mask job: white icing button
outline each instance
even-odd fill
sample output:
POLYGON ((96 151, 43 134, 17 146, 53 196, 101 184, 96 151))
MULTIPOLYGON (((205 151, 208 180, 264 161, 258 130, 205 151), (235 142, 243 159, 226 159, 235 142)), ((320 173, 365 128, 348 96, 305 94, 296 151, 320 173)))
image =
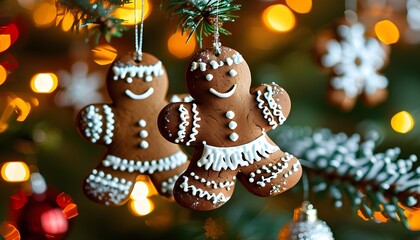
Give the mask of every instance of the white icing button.
POLYGON ((235 141, 237 141, 239 138, 238 134, 234 133, 230 134, 229 138, 230 136, 230 140, 235 141))
POLYGON ((231 58, 227 58, 226 61, 227 65, 230 66, 233 64, 233 60, 231 58))
POLYGON ((126 80, 127 83, 132 83, 133 81, 134 80, 130 77, 129 76, 126 80))
POLYGON ((231 130, 232 130, 236 129, 237 125, 238 124, 234 121, 231 121, 228 126, 231 130))
POLYGON ((145 81, 147 82, 151 82, 153 80, 152 76, 149 75, 145 77, 145 81))
POLYGON ((140 147, 143 149, 147 149, 149 147, 149 143, 148 142, 143 140, 142 142, 141 140, 140 147))
POLYGON ((146 121, 143 119, 141 119, 138 124, 139 124, 140 127, 146 127, 146 121))
POLYGON ((213 75, 211 74, 207 74, 206 76, 206 80, 209 81, 211 81, 213 79, 213 75))
POLYGON ((237 71, 233 69, 229 71, 229 75, 232 77, 236 76, 237 75, 237 71))
POLYGON ((141 130, 140 132, 140 136, 141 138, 145 138, 148 137, 148 132, 145 130, 141 130))
POLYGON ((235 117, 235 113, 233 111, 229 111, 226 113, 226 117, 229 119, 233 119, 235 117))

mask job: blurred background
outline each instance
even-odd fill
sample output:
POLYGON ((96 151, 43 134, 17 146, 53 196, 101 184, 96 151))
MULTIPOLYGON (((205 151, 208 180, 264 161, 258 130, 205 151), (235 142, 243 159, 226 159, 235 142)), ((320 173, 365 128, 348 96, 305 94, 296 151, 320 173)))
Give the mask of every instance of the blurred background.
MULTIPOLYGON (((32 172, 41 172, 49 188, 70 195, 77 208, 78 215, 69 220, 68 239, 275 239, 283 225, 292 219, 293 209, 301 205, 303 199, 302 188, 298 187, 278 196, 265 199, 250 194, 238 183, 232 199, 221 208, 210 212, 196 212, 183 208, 156 195, 145 178, 140 195, 121 207, 105 207, 90 201, 83 195, 81 185, 84 178, 98 162, 105 148, 85 141, 77 134, 74 119, 79 109, 90 103, 109 102, 104 83, 109 64, 118 56, 134 50, 134 27, 129 25, 121 38, 112 38, 109 44, 102 37, 96 46, 93 41, 86 42, 84 32, 70 32, 65 12, 58 17, 53 1, 29 0, 0 0, 0 164, 20 160, 32 172)), ((253 84, 276 82, 287 90, 292 100, 292 111, 285 125, 293 126, 309 126, 313 128, 328 128, 335 132, 353 133, 373 129, 380 133, 381 139, 378 152, 391 147, 400 147, 403 157, 420 153, 420 128, 414 124, 420 117, 420 45, 412 35, 406 35, 407 24, 398 24, 406 15, 406 9, 395 9, 390 16, 399 29, 399 39, 390 45, 389 63, 380 72, 389 79, 388 98, 382 103, 373 107, 366 106, 359 99, 351 111, 342 111, 328 102, 327 93, 331 76, 319 63, 314 47, 317 36, 344 19, 345 0, 302 1, 301 5, 293 3, 300 1, 266 0, 243 0, 234 2, 242 4, 241 11, 234 12, 240 17, 233 23, 227 23, 223 26, 231 32, 231 36, 221 36, 222 44, 235 49, 241 53, 251 69, 253 84), (393 115, 405 110, 409 115, 402 116, 405 128, 402 133, 395 131, 390 123, 393 115), (269 14, 269 8, 279 4, 286 7, 269 14)), ((147 0, 148 9, 144 27, 144 51, 153 54, 162 61, 169 75, 170 87, 168 94, 185 93, 184 74, 189 57, 200 48, 194 38, 185 46, 185 37, 175 30, 175 23, 159 9, 159 0, 147 0)), ((346 203, 339 209, 334 208, 330 199, 319 195, 310 195, 310 200, 318 210, 318 216, 329 224, 336 240, 359 239, 381 240, 402 239, 420 239, 420 233, 410 230, 398 223, 378 223, 364 220, 351 211, 346 203)), ((27 181, 15 184, 3 175, 0 184, 0 222, 9 221, 13 214, 10 198, 19 190, 28 188, 27 181)), ((368 34, 375 35, 373 28, 368 28, 368 34)), ((203 46, 209 46, 211 39, 206 39, 203 46)), ((371 11, 373 22, 378 14, 371 11)), ((273 136, 278 134, 277 130, 269 133, 273 136)), ((379 16, 386 17, 385 10, 379 16)), ((363 0, 358 2, 375 2, 363 0)))

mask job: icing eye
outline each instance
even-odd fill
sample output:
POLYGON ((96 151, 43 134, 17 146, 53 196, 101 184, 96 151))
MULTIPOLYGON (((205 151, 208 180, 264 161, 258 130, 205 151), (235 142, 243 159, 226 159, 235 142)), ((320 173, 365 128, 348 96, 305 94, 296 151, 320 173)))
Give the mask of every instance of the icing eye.
POLYGON ((206 80, 209 81, 211 81, 213 79, 213 75, 211 74, 207 74, 206 76, 206 80))
POLYGON ((132 83, 133 81, 134 80, 130 77, 129 76, 126 80, 127 83, 132 83))
POLYGON ((237 75, 237 71, 233 69, 229 71, 228 74, 232 77, 236 76, 237 75))

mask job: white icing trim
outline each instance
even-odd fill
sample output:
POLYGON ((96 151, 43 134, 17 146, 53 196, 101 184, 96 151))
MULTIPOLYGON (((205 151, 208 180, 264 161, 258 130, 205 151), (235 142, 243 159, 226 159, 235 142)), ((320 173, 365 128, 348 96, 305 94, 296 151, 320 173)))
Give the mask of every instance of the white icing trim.
POLYGON ((132 90, 127 89, 125 90, 125 94, 132 99, 137 100, 142 100, 147 98, 151 96, 154 92, 154 91, 153 87, 150 87, 149 89, 142 94, 136 94, 131 91, 132 90))
POLYGON ((149 82, 153 79, 152 75, 152 73, 154 77, 163 76, 164 72, 161 60, 156 63, 157 64, 145 66, 143 65, 138 66, 130 65, 132 64, 127 65, 120 63, 119 66, 115 65, 114 65, 112 69, 114 73, 114 77, 113 78, 114 80, 123 79, 127 77, 127 75, 132 78, 138 76, 136 77, 143 78, 145 75, 145 82, 149 82))
POLYGON ((211 169, 215 171, 219 171, 222 169, 226 170, 228 169, 235 170, 239 166, 247 166, 254 163, 254 161, 260 161, 261 157, 268 158, 270 154, 274 153, 274 152, 279 150, 279 147, 275 145, 271 145, 268 141, 264 132, 261 136, 254 140, 249 143, 233 147, 217 147, 208 145, 203 141, 204 147, 203 154, 197 162, 197 166, 203 167, 207 170, 211 169))
POLYGON ((236 64, 240 64, 243 60, 243 58, 241 54, 237 53, 235 53, 234 55, 233 53, 232 59, 233 57, 233 62, 236 64))
POLYGON ((106 174, 102 171, 99 171, 95 169, 91 173, 86 180, 87 185, 84 186, 87 192, 99 200, 108 199, 104 201, 107 206, 111 202, 117 205, 127 198, 130 193, 130 189, 133 184, 131 181, 126 181, 126 179, 114 177, 110 174, 106 174))
MULTIPOLYGON (((218 182, 218 183, 213 180, 208 180, 199 176, 194 172, 191 172, 190 175, 193 178, 197 181, 207 186, 211 186, 214 189, 222 188, 226 188, 227 191, 230 191, 231 187, 232 187, 235 185, 235 181, 231 181, 225 180, 227 181, 218 182)), ((236 180, 236 176, 233 176, 233 180, 236 180)))
POLYGON ((115 120, 114 119, 114 114, 111 107, 107 105, 102 105, 104 116, 99 113, 99 109, 93 105, 89 105, 91 106, 86 107, 84 111, 81 112, 81 115, 84 126, 84 134, 92 143, 96 143, 97 141, 101 139, 101 133, 105 132, 102 137, 103 141, 108 145, 112 143, 113 133, 115 120), (106 124, 104 128, 104 119, 106 124))
POLYGON ((132 160, 122 159, 119 157, 111 155, 107 155, 102 162, 103 166, 107 167, 111 167, 115 170, 132 172, 137 171, 141 173, 145 173, 152 174, 156 171, 160 172, 165 171, 171 170, 176 168, 187 162, 187 157, 184 152, 178 150, 178 152, 170 156, 162 158, 157 160, 147 161, 132 160))
POLYGON ((189 122, 188 120, 190 119, 188 110, 185 108, 183 104, 182 103, 179 107, 181 122, 178 127, 179 129, 178 133, 177 131, 178 138, 176 139, 175 140, 176 143, 183 142, 186 135, 186 127, 189 126, 189 122))
POLYGON ((188 147, 190 144, 190 143, 195 141, 196 139, 196 135, 198 134, 198 130, 200 127, 201 126, 197 123, 202 119, 198 116, 199 113, 197 109, 197 106, 194 102, 192 105, 193 118, 193 122, 192 125, 193 125, 191 134, 190 135, 190 139, 186 144, 188 147))
POLYGON ((184 176, 183 175, 184 180, 181 184, 180 187, 185 191, 183 192, 187 192, 191 189, 192 194, 193 196, 197 196, 198 194, 198 197, 203 198, 209 201, 212 201, 213 204, 220 203, 224 203, 228 201, 229 199, 222 193, 220 193, 216 195, 216 193, 210 193, 200 188, 197 188, 193 185, 188 185, 188 177, 184 176))
POLYGON ((220 98, 227 98, 231 97, 234 93, 237 87, 237 84, 234 84, 233 86, 228 92, 224 93, 220 93, 216 90, 212 88, 209 89, 210 92, 214 95, 220 98))
POLYGON ((177 179, 178 179, 179 175, 174 175, 161 183, 161 192, 164 193, 170 193, 172 196, 174 186, 177 179))
MULTIPOLYGON (((258 103, 258 108, 261 109, 265 119, 267 120, 270 126, 274 129, 279 125, 282 125, 286 119, 282 111, 282 107, 278 104, 276 102, 274 98, 273 97, 273 88, 270 84, 266 86, 267 91, 263 94, 259 89, 257 92, 257 97, 256 99, 258 103), (265 100, 261 99, 262 94, 264 96, 265 100), (268 105, 268 107, 263 105, 266 104, 268 105), (277 117, 277 121, 276 122, 275 117, 277 117)), ((280 90, 281 94, 282 90, 280 90)))

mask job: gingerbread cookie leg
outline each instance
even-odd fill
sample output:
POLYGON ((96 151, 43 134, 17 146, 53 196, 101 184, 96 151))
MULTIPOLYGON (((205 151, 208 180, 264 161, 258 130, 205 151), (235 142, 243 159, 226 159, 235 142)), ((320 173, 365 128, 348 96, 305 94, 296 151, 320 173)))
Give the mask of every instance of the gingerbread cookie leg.
POLYGON ((162 159, 166 164, 166 168, 162 171, 156 171, 152 174, 150 174, 150 178, 159 194, 173 201, 173 189, 176 181, 179 177, 185 170, 188 166, 187 157, 184 152, 180 151, 176 153, 171 156, 162 159))
POLYGON ((105 167, 101 162, 85 179, 83 185, 83 189, 86 195, 92 200, 99 203, 104 204, 108 206, 118 206, 124 204, 128 200, 134 186, 136 178, 138 173, 133 172, 128 174, 110 167, 105 167))
POLYGON ((201 211, 213 210, 225 204, 229 200, 233 193, 236 181, 236 175, 239 170, 225 170, 217 171, 207 170, 202 167, 198 167, 196 161, 193 161, 188 168, 178 179, 174 187, 174 197, 178 203, 184 207, 196 210, 203 210, 201 211))
POLYGON ((256 195, 264 197, 273 196, 286 191, 294 186, 299 180, 302 174, 300 162, 295 157, 288 153, 285 153, 280 150, 270 154, 267 158, 263 158, 258 162, 253 165, 241 168, 241 170, 238 174, 238 179, 247 189, 247 190, 256 195))

